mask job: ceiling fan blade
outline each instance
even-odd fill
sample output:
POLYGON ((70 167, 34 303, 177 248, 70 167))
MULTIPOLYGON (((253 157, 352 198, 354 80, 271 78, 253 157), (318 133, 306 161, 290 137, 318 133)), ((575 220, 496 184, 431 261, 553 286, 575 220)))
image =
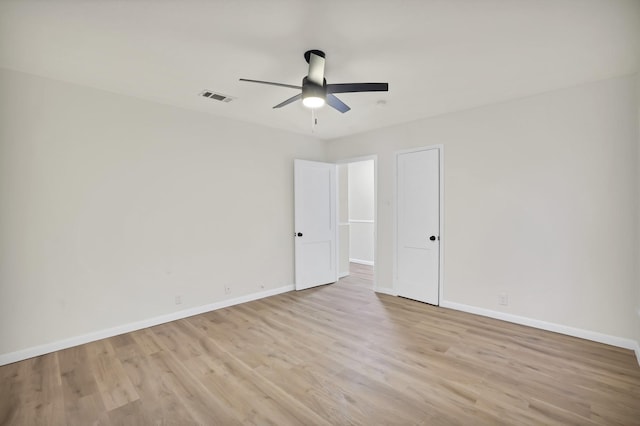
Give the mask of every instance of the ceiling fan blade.
POLYGON ((292 88, 295 89, 302 89, 302 87, 301 86, 291 85, 279 83, 271 82, 257 80, 245 79, 241 78, 238 80, 248 82, 264 84, 282 87, 292 88))
POLYGON ((342 101, 332 94, 327 94, 326 99, 327 104, 342 113, 344 113, 350 110, 351 108, 344 103, 342 101))
POLYGON ((327 84, 327 93, 336 93, 359 92, 369 92, 384 91, 388 91, 388 83, 343 83, 339 84, 327 84))
POLYGON ((324 80, 325 58, 317 54, 312 50, 309 55, 309 64, 308 81, 320 86, 323 86, 324 80))
POLYGON ((288 99, 273 107, 274 109, 276 108, 280 108, 298 100, 301 99, 302 95, 301 93, 299 94, 294 96, 288 99))

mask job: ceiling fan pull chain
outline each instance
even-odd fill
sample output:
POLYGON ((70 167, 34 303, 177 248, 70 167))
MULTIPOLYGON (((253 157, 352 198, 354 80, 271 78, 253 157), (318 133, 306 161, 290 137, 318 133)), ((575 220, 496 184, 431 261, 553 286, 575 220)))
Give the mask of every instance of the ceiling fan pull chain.
POLYGON ((312 117, 311 126, 311 132, 314 133, 315 128, 317 125, 318 121, 316 116, 315 115, 315 109, 311 109, 311 119, 312 117))

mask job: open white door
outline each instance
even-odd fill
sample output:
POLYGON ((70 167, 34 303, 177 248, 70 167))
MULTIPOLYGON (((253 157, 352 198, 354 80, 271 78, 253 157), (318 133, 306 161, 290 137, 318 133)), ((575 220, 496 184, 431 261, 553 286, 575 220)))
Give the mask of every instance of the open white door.
POLYGON ((336 176, 337 168, 335 164, 308 161, 295 159, 294 164, 295 247, 295 287, 297 291, 324 284, 336 282, 338 278, 337 255, 336 249, 337 243, 337 221, 336 206, 337 202, 336 187, 336 176))
POLYGON ((440 150, 436 148, 397 153, 397 191, 396 216, 397 220, 396 251, 396 287, 398 295, 435 305, 439 304, 440 227, 440 150))

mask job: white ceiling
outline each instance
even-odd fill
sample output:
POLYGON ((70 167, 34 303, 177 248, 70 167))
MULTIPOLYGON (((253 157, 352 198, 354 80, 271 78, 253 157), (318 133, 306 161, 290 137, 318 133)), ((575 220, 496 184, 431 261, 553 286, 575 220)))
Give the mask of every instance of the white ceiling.
POLYGON ((329 83, 360 82, 389 82, 390 92, 338 95, 352 110, 343 115, 327 107, 317 111, 318 125, 313 134, 318 138, 329 139, 403 122, 640 71, 640 0, 379 0, 357 1, 284 0, 166 1, 0 1, 0 67, 7 68, 218 115, 311 135, 311 114, 300 102, 275 110, 271 107, 297 93, 291 89, 238 82, 239 77, 299 85, 308 68, 302 53, 313 48, 327 52, 326 77, 329 83), (228 104, 197 97, 205 88, 238 98, 228 104))

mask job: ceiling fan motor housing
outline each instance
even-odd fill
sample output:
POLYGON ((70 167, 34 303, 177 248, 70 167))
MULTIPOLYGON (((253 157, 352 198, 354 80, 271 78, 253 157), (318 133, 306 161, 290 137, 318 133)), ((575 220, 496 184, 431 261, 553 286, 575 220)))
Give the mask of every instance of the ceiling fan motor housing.
POLYGON ((302 98, 304 99, 310 97, 315 97, 323 99, 326 99, 327 88, 326 79, 324 79, 322 86, 309 81, 307 77, 304 77, 302 81, 302 98))

